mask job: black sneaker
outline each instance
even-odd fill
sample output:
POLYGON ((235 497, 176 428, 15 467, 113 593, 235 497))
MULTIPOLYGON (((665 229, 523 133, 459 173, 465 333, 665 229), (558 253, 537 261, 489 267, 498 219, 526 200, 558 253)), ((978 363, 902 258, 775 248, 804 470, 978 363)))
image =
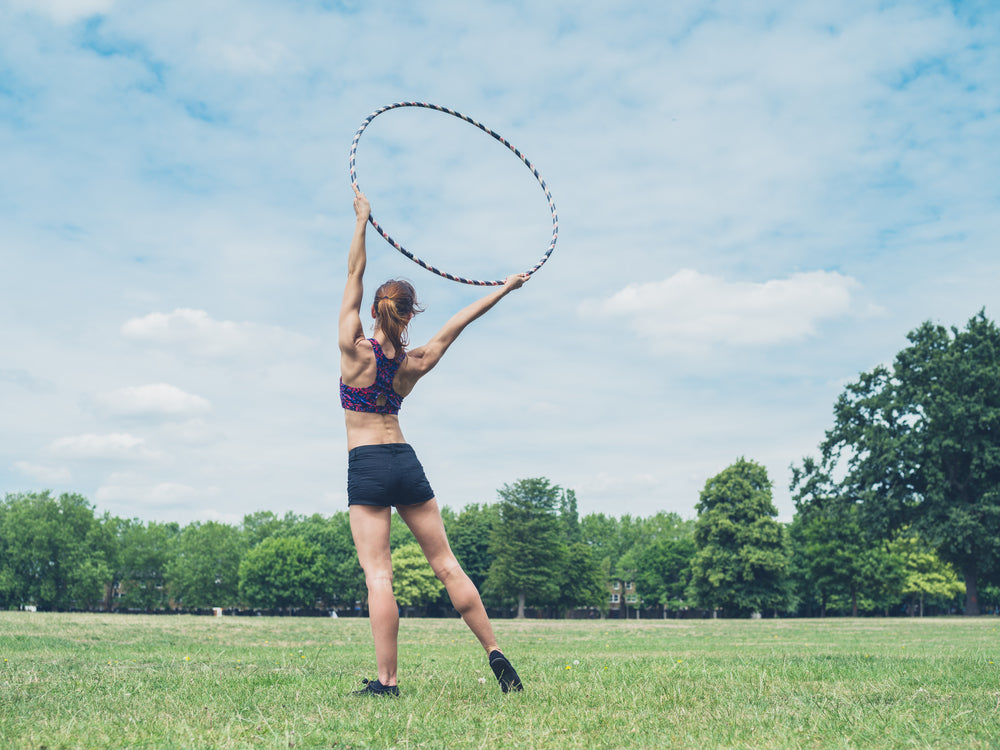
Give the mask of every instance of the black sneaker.
POLYGON ((523 691, 523 686, 515 670, 511 664, 499 650, 495 650, 489 654, 489 664, 497 679, 503 693, 507 693, 511 691, 523 691))
POLYGON ((371 681, 364 678, 362 681, 365 687, 359 690, 351 692, 351 695, 360 696, 364 695, 385 696, 399 696, 400 692, 397 686, 385 686, 379 680, 371 681))

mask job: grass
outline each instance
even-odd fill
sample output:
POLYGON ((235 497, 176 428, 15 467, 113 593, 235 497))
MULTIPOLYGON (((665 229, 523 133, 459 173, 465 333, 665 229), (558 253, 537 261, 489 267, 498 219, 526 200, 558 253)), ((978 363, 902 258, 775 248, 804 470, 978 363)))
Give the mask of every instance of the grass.
POLYGON ((525 681, 525 693, 502 696, 479 648, 460 620, 402 620, 400 647, 400 699, 358 699, 346 695, 375 673, 368 621, 361 619, 225 618, 0 612, 0 746, 7 748, 494 748, 823 748, 1000 748, 1000 621, 996 618, 695 621, 495 621, 500 641, 525 681))

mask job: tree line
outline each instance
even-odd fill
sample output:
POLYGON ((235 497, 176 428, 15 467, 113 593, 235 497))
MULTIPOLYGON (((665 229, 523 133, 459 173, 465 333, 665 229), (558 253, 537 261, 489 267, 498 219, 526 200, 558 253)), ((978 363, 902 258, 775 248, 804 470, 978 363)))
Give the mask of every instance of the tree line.
MULTIPOLYGON (((454 552, 491 608, 520 617, 530 608, 547 616, 628 614, 630 610, 669 616, 807 616, 1000 611, 1000 330, 980 312, 962 331, 926 323, 908 336, 910 343, 889 366, 879 366, 848 385, 834 406, 834 424, 813 456, 791 467, 795 515, 790 523, 779 523, 766 468, 743 457, 706 482, 691 520, 663 511, 647 518, 597 513, 579 517, 576 495, 542 478, 522 479, 498 489, 497 502, 441 511, 454 552)), ((9 493, 0 504, 0 607, 56 610, 197 611, 215 607, 275 612, 314 610, 364 613, 365 585, 352 542, 347 511, 307 516, 262 511, 246 515, 238 526, 215 522, 157 523, 102 515, 80 494, 9 493)), ((435 578, 408 528, 394 515, 390 534, 397 602, 407 613, 451 612, 443 586, 435 578)))

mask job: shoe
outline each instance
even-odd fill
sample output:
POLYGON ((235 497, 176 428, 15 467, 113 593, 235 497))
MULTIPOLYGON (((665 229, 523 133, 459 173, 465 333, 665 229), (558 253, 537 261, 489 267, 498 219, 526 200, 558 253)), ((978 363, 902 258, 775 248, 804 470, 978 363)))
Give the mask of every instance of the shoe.
POLYGON ((364 695, 383 696, 399 696, 400 692, 397 686, 386 686, 377 680, 371 681, 363 678, 362 682, 366 686, 360 690, 352 691, 350 695, 360 696, 364 695))
POLYGON ((521 682, 515 670, 511 664, 499 650, 495 650, 489 654, 489 664, 497 679, 503 693, 522 691, 523 687, 521 682))

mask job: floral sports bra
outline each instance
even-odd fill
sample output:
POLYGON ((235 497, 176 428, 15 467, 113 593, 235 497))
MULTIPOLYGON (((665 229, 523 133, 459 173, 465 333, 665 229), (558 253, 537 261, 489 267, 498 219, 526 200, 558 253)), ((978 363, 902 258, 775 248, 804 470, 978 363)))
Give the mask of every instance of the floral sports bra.
POLYGON ((347 410, 362 412, 385 414, 398 414, 404 397, 394 391, 392 384, 395 374, 405 358, 405 353, 393 361, 387 358, 377 340, 373 338, 369 340, 376 358, 377 370, 375 382, 370 387, 358 388, 345 385, 341 377, 340 390, 342 407, 347 410))

